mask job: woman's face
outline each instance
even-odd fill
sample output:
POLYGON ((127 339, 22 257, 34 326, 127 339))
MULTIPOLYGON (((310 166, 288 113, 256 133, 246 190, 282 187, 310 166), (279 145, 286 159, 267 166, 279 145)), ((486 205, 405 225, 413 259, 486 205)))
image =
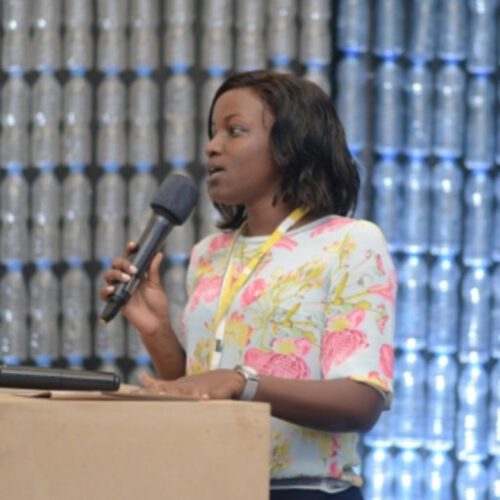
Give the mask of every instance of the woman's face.
POLYGON ((276 194, 282 177, 273 159, 270 144, 270 132, 275 120, 274 116, 258 95, 249 88, 240 88, 227 91, 218 98, 213 109, 211 129, 212 138, 205 147, 205 153, 208 159, 207 170, 207 180, 210 197, 215 202, 227 205, 245 205, 247 209, 258 204, 267 204, 271 205, 276 194))

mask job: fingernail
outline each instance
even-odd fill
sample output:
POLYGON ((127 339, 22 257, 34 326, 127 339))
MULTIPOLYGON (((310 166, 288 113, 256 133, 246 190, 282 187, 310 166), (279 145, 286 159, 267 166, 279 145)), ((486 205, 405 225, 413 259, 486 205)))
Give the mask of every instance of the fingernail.
POLYGON ((107 285, 106 290, 108 292, 113 292, 114 290, 114 286, 110 286, 112 285, 108 286, 107 285))
POLYGON ((138 272, 138 270, 135 266, 131 265, 130 267, 129 265, 129 271, 134 274, 138 272))
POLYGON ((122 278, 123 280, 128 282, 130 280, 130 276, 128 274, 122 273, 122 278))

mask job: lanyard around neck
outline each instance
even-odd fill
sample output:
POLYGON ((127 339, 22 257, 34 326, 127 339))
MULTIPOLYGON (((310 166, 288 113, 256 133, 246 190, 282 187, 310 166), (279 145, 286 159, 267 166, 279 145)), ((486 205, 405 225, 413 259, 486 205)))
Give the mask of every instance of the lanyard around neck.
POLYGON ((232 244, 229 253, 218 306, 214 320, 216 327, 215 349, 212 356, 211 363, 211 369, 216 369, 219 365, 222 352, 225 329, 225 319, 228 311, 236 295, 243 287, 268 251, 283 237, 286 232, 308 212, 307 207, 298 207, 290 213, 258 249, 256 254, 244 267, 236 280, 233 283, 233 277, 235 270, 233 251, 237 240, 241 233, 241 228, 235 236, 232 244))

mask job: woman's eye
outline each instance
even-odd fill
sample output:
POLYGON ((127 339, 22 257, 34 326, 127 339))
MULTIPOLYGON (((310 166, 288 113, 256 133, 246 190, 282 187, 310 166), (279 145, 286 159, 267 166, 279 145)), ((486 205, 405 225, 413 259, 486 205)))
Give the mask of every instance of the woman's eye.
POLYGON ((229 134, 232 136, 236 136, 240 134, 243 130, 240 126, 232 126, 228 128, 229 134))

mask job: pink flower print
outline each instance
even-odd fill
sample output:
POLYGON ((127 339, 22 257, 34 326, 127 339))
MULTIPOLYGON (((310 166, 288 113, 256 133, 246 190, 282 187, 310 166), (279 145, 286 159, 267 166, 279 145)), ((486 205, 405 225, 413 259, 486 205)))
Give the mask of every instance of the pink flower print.
POLYGON ((383 344, 380 349, 379 353, 379 357, 380 369, 383 374, 388 377, 392 378, 393 376, 394 356, 394 352, 393 347, 389 344, 383 344))
POLYGON ((338 466, 338 465, 337 461, 333 461, 330 465, 330 469, 329 472, 331 477, 335 479, 340 479, 342 475, 342 473, 338 466))
POLYGON ((377 254, 376 258, 376 262, 377 268, 379 272, 381 275, 385 275, 385 270, 383 262, 380 254, 377 254))
POLYGON ((324 223, 317 227, 310 233, 310 237, 313 238, 325 232, 334 232, 340 228, 353 222, 353 219, 348 218, 344 217, 336 217, 324 223))
POLYGON ((312 347, 311 342, 306 338, 297 339, 283 338, 279 338, 272 341, 272 347, 274 351, 283 354, 297 354, 304 357, 309 353, 312 347))
POLYGON ((240 306, 244 307, 248 306, 260 298, 266 286, 266 281, 260 278, 255 280, 249 285, 245 288, 242 295, 240 299, 240 306))
POLYGON ((222 283, 222 277, 211 277, 200 280, 200 281, 196 287, 190 301, 190 310, 193 311, 198 305, 201 301, 206 303, 210 303, 214 301, 219 296, 222 283))
POLYGON ((380 295, 381 296, 391 303, 394 303, 395 298, 396 285, 391 279, 384 284, 382 285, 375 285, 367 289, 367 292, 374 294, 380 295))
POLYGON ((378 383, 378 387, 381 388, 386 391, 389 391, 389 385, 385 379, 382 379, 379 373, 375 371, 371 371, 368 375, 368 378, 378 383))
POLYGON ((292 238, 288 236, 284 236, 286 237, 281 238, 275 246, 277 248, 283 248, 287 250, 292 250, 297 246, 297 242, 292 238))
POLYGON ((358 309, 353 311, 347 315, 347 318, 350 324, 350 328, 354 328, 358 327, 365 317, 365 311, 360 309, 358 309))
POLYGON ((348 358, 352 356, 358 351, 369 346, 366 335, 358 330, 353 330, 347 329, 339 332, 329 332, 324 335, 322 342, 322 366, 323 374, 326 375, 333 364, 338 365, 343 364, 348 358))
POLYGON ((386 314, 385 314, 377 320, 377 324, 381 332, 384 333, 385 328, 389 318, 390 317, 386 314))
POLYGON ((208 253, 212 253, 217 251, 229 245, 230 242, 233 236, 230 234, 221 234, 214 237, 211 242, 208 249, 208 253))
POLYGON ((302 358, 293 354, 288 354, 270 353, 262 351, 256 348, 250 348, 245 352, 244 359, 245 364, 252 366, 261 374, 266 375, 289 379, 308 379, 310 376, 310 370, 308 366, 302 358))

